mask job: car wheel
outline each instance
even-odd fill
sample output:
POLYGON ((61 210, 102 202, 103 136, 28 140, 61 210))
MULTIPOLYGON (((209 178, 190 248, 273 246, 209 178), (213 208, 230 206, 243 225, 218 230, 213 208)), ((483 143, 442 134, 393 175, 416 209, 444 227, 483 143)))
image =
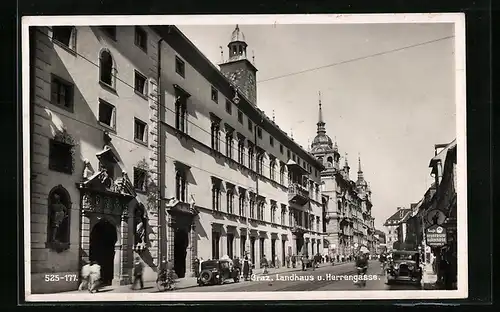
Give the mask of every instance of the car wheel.
POLYGON ((207 270, 200 272, 200 283, 207 284, 212 278, 212 272, 208 270, 207 270))

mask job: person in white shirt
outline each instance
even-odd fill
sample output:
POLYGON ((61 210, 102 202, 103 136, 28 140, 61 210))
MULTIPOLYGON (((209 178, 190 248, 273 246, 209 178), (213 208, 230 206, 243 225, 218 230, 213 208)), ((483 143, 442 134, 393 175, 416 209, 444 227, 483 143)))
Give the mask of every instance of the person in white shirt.
POLYGON ((91 261, 89 273, 89 291, 92 293, 97 292, 100 283, 101 273, 101 268, 99 264, 95 261, 91 261))
POLYGON ((79 286, 78 290, 89 289, 90 287, 89 280, 90 270, 91 272, 90 264, 85 261, 83 266, 81 270, 81 282, 79 286))

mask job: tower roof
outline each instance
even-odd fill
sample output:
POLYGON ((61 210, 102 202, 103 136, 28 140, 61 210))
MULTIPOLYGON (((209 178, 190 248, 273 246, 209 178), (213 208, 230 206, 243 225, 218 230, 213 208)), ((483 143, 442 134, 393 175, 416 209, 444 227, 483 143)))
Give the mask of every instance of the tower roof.
POLYGON ((245 38, 244 33, 240 30, 239 25, 236 25, 236 26, 231 35, 230 43, 237 42, 246 42, 245 38))
POLYGON ((365 181, 361 165, 361 160, 359 155, 358 158, 358 178, 356 182, 357 185, 360 186, 367 186, 367 182, 365 181))
POLYGON ((325 123, 323 119, 323 113, 321 99, 321 93, 319 93, 319 108, 318 115, 317 130, 317 134, 313 140, 311 147, 311 153, 320 153, 329 152, 333 151, 333 144, 332 140, 326 133, 325 123))

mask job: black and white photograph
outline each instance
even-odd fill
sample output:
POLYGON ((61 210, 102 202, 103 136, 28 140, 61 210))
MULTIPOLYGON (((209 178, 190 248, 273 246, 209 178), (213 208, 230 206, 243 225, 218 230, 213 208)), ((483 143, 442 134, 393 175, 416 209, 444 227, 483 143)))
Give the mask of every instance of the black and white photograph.
POLYGON ((36 302, 73 301, 163 301, 324 300, 467 298, 468 292, 467 235, 465 69, 465 18, 462 13, 431 14, 120 16, 30 16, 22 18, 23 118, 25 289, 26 300, 36 302))

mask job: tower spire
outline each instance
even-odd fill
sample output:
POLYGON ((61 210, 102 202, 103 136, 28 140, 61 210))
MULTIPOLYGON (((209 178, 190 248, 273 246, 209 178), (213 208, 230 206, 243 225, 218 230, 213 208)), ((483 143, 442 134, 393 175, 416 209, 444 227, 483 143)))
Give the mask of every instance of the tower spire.
POLYGON ((361 174, 363 173, 362 169, 361 164, 360 154, 358 152, 358 173, 362 173, 361 174))
POLYGON ((321 100, 321 94, 320 90, 318 94, 319 96, 319 110, 317 126, 317 134, 326 134, 325 123, 323 119, 322 105, 321 100))

